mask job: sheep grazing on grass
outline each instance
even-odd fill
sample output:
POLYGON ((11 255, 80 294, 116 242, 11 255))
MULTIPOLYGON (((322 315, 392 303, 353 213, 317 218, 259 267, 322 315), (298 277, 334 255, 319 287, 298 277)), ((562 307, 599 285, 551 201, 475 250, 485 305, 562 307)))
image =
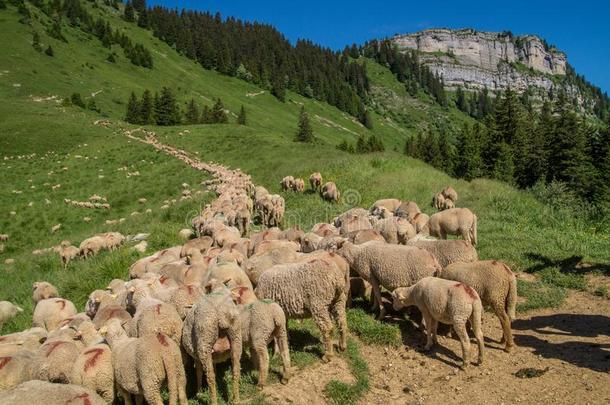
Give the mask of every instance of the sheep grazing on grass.
POLYGON ((395 244, 406 244, 409 239, 413 238, 416 234, 415 228, 404 218, 396 217, 392 217, 388 218, 382 219, 375 224, 375 228, 385 239, 388 243, 395 244))
POLYGON ((428 251, 437 259, 440 265, 444 268, 450 264, 458 262, 473 262, 478 260, 478 254, 473 245, 463 240, 445 240, 415 239, 408 242, 408 245, 417 247, 428 251))
POLYGON ((372 215, 380 215, 381 211, 381 207, 387 209, 390 213, 394 213, 401 205, 401 200, 392 198, 390 199, 381 199, 376 201, 371 207, 369 211, 372 215))
POLYGON ((113 320, 99 332, 104 336, 112 351, 112 361, 116 385, 126 403, 131 403, 129 395, 136 395, 136 403, 141 403, 143 398, 150 405, 163 405, 163 400, 161 396, 161 389, 166 383, 169 394, 169 403, 173 405, 179 402, 182 405, 187 405, 186 390, 186 378, 181 356, 180 347, 171 339, 162 333, 136 338, 129 338, 119 320, 113 320))
POLYGON ((78 257, 80 253, 80 249, 76 247, 71 245, 70 241, 62 241, 59 248, 58 253, 62 264, 65 270, 66 269, 70 261, 78 257))
POLYGON ((437 340, 437 330, 438 322, 451 325, 460 339, 463 354, 462 368, 466 368, 470 360, 470 340, 467 333, 466 324, 469 320, 475 335, 479 349, 478 362, 482 365, 484 354, 484 341, 481 326, 481 320, 483 309, 481 301, 476 291, 467 284, 433 277, 425 277, 412 286, 395 289, 392 294, 394 310, 398 310, 415 304, 422 313, 426 327, 427 339, 425 350, 429 350, 437 340))
POLYGON ((278 303, 288 318, 303 318, 311 316, 320 330, 324 346, 323 361, 329 361, 333 351, 331 336, 333 325, 333 319, 337 323, 339 331, 339 349, 343 351, 346 347, 347 331, 346 309, 349 287, 349 270, 342 267, 333 260, 315 258, 308 261, 274 266, 266 271, 260 276, 255 292, 260 299, 270 299, 278 303))
POLYGON ((442 278, 461 282, 470 286, 477 292, 483 304, 490 306, 500 321, 503 331, 503 336, 502 340, 505 344, 505 351, 510 352, 514 344, 510 323, 515 317, 517 297, 517 283, 515 275, 506 264, 495 260, 485 260, 483 261, 473 261, 469 263, 463 263, 459 262, 451 264, 444 268, 442 274, 442 278))
POLYGON ((349 263, 350 269, 372 285, 373 299, 372 308, 379 310, 378 319, 383 319, 385 315, 385 309, 382 304, 381 293, 381 286, 391 291, 399 287, 411 286, 424 277, 440 274, 442 268, 436 259, 427 251, 411 246, 393 245, 380 242, 368 242, 361 245, 355 245, 347 241, 340 244, 338 252, 349 263))
POLYGON ((443 239, 447 239, 447 235, 457 235, 476 246, 477 242, 477 217, 467 208, 454 208, 448 210, 442 211, 432 215, 428 221, 429 235, 443 239))
POLYGON ((36 282, 32 285, 33 292, 32 297, 35 304, 42 300, 50 298, 54 298, 59 297, 58 291, 57 291, 56 287, 49 283, 44 281, 36 282))
POLYGON ((432 201, 432 206, 438 210, 440 211, 444 209, 445 205, 445 198, 441 191, 440 193, 434 194, 432 201))
POLYGON ((332 202, 338 202, 340 198, 340 192, 334 182, 327 182, 322 186, 321 191, 321 195, 324 200, 332 202))
POLYGON ((311 174, 309 178, 309 182, 310 186, 313 191, 317 191, 320 190, 323 181, 322 176, 319 172, 315 172, 311 174))
POLYGON ((56 384, 43 381, 38 381, 34 380, 22 383, 6 391, 0 393, 0 403, 4 404, 19 405, 26 405, 50 403, 57 404, 73 404, 96 405, 106 405, 106 401, 93 391, 78 385, 66 384, 56 384))
POLYGON ((240 316, 239 310, 234 301, 230 290, 221 286, 208 294, 203 295, 200 299, 187 314, 184 323, 182 334, 182 343, 185 350, 195 361, 197 380, 197 388, 200 390, 204 372, 210 393, 210 402, 215 405, 217 401, 217 393, 214 363, 224 360, 220 356, 230 350, 233 379, 232 384, 232 401, 236 404, 239 400, 239 382, 241 371, 240 361, 242 352, 242 338, 240 316))
POLYGON ((293 176, 285 176, 282 180, 280 184, 283 191, 285 191, 290 190, 294 188, 294 184, 295 180, 293 176))
POLYGON ((182 239, 186 240, 190 239, 190 238, 194 233, 192 229, 184 228, 179 231, 179 235, 182 239))
POLYGON ((442 194, 445 199, 450 199, 453 203, 457 202, 458 198, 458 194, 457 193, 451 186, 447 186, 442 190, 442 194))
POLYGON ((35 327, 42 327, 50 332, 59 328, 61 321, 72 316, 76 315, 77 311, 75 306, 71 301, 61 298, 49 298, 38 301, 34 310, 32 326, 35 327))
POLYGON ((305 187, 305 183, 303 179, 299 178, 294 179, 294 180, 292 189, 296 192, 304 192, 305 187))
POLYGON ((0 234, 0 242, 7 242, 9 239, 9 235, 7 234, 0 234))
POLYGON ((0 301, 0 331, 5 323, 14 317, 23 312, 22 308, 8 301, 0 301))

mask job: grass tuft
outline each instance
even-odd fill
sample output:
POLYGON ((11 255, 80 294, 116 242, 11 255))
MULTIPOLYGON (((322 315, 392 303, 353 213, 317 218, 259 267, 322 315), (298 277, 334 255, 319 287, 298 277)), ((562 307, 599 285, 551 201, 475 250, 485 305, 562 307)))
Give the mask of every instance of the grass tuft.
POLYGON ((397 325, 389 324, 381 322, 373 318, 370 314, 359 308, 356 308, 347 310, 347 318, 350 331, 358 336, 363 343, 368 344, 373 344, 377 345, 398 347, 401 343, 401 338, 400 331, 397 325))

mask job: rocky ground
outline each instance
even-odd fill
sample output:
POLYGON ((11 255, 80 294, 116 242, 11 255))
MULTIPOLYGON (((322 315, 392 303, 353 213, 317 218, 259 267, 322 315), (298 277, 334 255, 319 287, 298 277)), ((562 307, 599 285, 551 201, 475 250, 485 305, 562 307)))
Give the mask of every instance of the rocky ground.
MULTIPOLYGON (((467 403, 473 404, 554 403, 565 404, 610 404, 610 300, 582 292, 572 292, 561 308, 532 311, 519 315, 513 326, 517 347, 509 354, 504 352, 500 343, 501 331, 497 318, 490 313, 485 313, 484 326, 486 341, 485 363, 480 366, 474 364, 465 371, 458 369, 461 352, 459 341, 446 337, 439 337, 439 344, 432 353, 423 353, 423 335, 409 330, 403 336, 405 346, 397 348, 362 345, 361 351, 369 366, 371 389, 362 400, 363 404, 467 403), (514 374, 525 368, 532 368, 530 375, 541 371, 541 375, 528 378, 519 378, 514 374)), ((328 364, 318 364, 299 372, 286 386, 274 385, 265 390, 269 399, 277 403, 320 404, 325 403, 323 391, 327 382, 334 379, 352 384, 353 378, 344 359, 338 356, 328 364)), ((476 348, 473 344, 473 354, 476 359, 476 348)))

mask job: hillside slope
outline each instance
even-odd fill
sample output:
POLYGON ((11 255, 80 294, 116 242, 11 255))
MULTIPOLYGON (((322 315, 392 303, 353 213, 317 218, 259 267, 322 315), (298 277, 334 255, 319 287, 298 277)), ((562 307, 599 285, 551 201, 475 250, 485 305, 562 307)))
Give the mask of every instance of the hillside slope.
MULTIPOLYGON (((417 201, 424 212, 431 214, 430 197, 448 183, 460 192, 459 206, 471 208, 479 217, 479 257, 505 260, 520 276, 521 310, 559 305, 570 287, 588 291, 598 287, 597 281, 588 282, 583 272, 605 272, 610 262, 610 231, 549 208, 529 194, 499 182, 487 180, 460 181, 393 150, 402 150, 406 135, 433 124, 459 126, 461 121, 470 119, 453 109, 445 110, 428 102, 426 96, 411 98, 385 67, 367 61, 378 111, 373 113, 374 130, 367 130, 354 119, 332 106, 288 92, 285 104, 254 85, 204 69, 154 38, 151 33, 123 21, 112 7, 87 5, 92 13, 99 14, 153 52, 154 69, 133 66, 117 48, 117 63, 106 62, 109 52, 98 40, 65 23, 62 27, 67 43, 48 38, 42 25, 34 18, 31 26, 21 24, 14 6, 0 12, 0 182, 0 233, 10 235, 0 254, 0 299, 20 303, 26 312, 5 325, 2 334, 29 327, 32 310, 30 283, 45 279, 59 286, 61 294, 82 308, 89 293, 114 278, 126 278, 129 265, 143 255, 127 247, 101 254, 92 259, 75 261, 64 271, 55 253, 33 255, 32 250, 52 247, 67 239, 75 243, 101 231, 118 231, 126 234, 151 233, 147 253, 181 243, 177 231, 190 226, 190 221, 212 197, 199 184, 207 175, 126 136, 124 131, 137 128, 122 121, 130 91, 159 90, 163 85, 174 88, 182 104, 192 97, 209 105, 219 96, 234 114, 243 104, 248 112, 248 126, 236 125, 233 114, 228 125, 149 126, 159 141, 182 149, 203 161, 216 161, 251 174, 254 182, 279 193, 279 182, 284 175, 307 177, 312 171, 321 171, 325 179, 335 181, 344 194, 340 204, 326 204, 315 193, 283 193, 287 208, 284 226, 298 225, 307 230, 316 222, 327 221, 352 206, 368 207, 378 198, 393 197, 417 201), (383 138, 387 152, 361 155, 340 152, 334 147, 344 140, 354 143, 358 136, 371 133, 383 138), (304 145, 293 140, 301 104, 309 111, 318 142, 304 145), (107 198, 110 210, 92 210, 65 205, 64 199, 83 201, 95 193, 107 198), (61 100, 78 91, 86 100, 94 99, 101 113, 62 104, 61 100), (51 43, 56 54, 52 58, 31 48, 32 31, 38 31, 44 48, 51 43), (181 200, 183 182, 193 191, 194 198, 181 200), (50 230, 60 223, 59 231, 50 230)), ((360 309, 350 310, 350 332, 366 343, 368 358, 382 352, 380 344, 400 345, 400 329, 416 333, 405 321, 377 322, 360 309)), ((298 369, 296 385, 302 372, 316 381, 320 348, 311 322, 290 324, 291 354, 298 369)), ((252 371, 244 372, 247 389, 254 391, 252 371)), ((350 353, 339 360, 346 371, 350 353)), ((29 7, 44 22, 46 18, 37 8, 29 7)), ((319 394, 328 396, 324 382, 319 394)))

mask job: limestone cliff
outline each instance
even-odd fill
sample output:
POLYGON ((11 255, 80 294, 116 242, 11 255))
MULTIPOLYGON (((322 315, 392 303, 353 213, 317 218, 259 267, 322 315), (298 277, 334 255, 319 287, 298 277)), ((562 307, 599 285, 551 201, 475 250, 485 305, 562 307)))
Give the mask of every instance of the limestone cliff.
POLYGON ((397 35, 392 39, 402 51, 409 49, 420 51, 420 60, 433 71, 443 76, 447 87, 460 86, 473 89, 487 87, 491 90, 504 89, 509 86, 519 91, 534 87, 542 91, 546 91, 555 85, 559 77, 566 75, 567 63, 565 53, 549 47, 537 36, 514 36, 504 33, 481 32, 469 29, 465 30, 431 29, 411 34, 397 35))

